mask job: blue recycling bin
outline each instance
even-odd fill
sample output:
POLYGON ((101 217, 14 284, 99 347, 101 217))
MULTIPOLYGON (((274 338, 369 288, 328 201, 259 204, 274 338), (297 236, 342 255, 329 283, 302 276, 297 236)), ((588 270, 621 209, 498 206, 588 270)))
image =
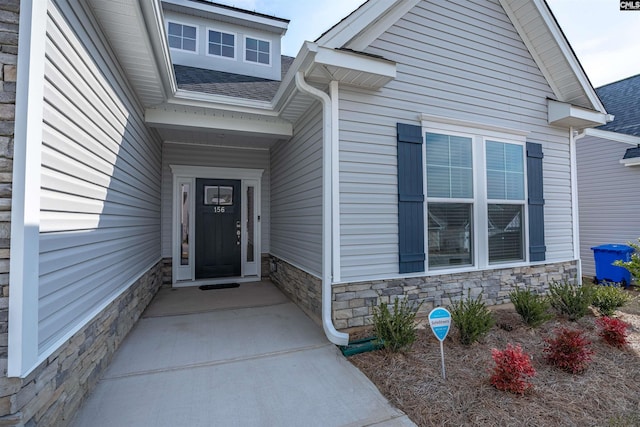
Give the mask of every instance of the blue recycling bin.
POLYGON ((635 249, 627 245, 615 244, 598 245, 591 248, 594 253, 595 266, 596 272, 596 280, 599 284, 602 280, 618 283, 622 283, 626 288, 631 282, 631 276, 629 270, 616 266, 612 265, 614 261, 621 260, 626 262, 631 260, 631 255, 635 249))

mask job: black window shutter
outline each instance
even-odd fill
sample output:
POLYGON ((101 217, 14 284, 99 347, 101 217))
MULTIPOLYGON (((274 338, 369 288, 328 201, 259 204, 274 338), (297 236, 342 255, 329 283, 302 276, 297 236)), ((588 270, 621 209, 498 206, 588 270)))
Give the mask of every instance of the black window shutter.
POLYGON ((424 214, 423 173, 422 147, 423 141, 421 126, 398 123, 397 128, 398 172, 399 248, 399 273, 424 272, 424 214))
POLYGON ((542 145, 535 143, 527 143, 527 163, 528 185, 528 202, 529 224, 529 253, 530 261, 544 261, 546 249, 544 237, 544 199, 543 182, 542 145))

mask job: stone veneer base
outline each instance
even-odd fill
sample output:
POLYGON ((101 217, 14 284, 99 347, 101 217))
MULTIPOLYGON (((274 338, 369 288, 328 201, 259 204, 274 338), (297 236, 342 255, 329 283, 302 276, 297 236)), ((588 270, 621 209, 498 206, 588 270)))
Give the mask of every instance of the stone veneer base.
POLYGON ((89 323, 80 330, 65 344, 58 349, 24 379, 0 377, 0 426, 38 425, 59 427, 68 425, 82 402, 95 386, 125 337, 137 321, 160 287, 162 279, 161 262, 158 262, 89 323))
MULTIPOLYGON (((515 287, 530 288, 540 293, 547 293, 549 285, 552 281, 566 281, 575 283, 577 276, 577 263, 573 261, 538 265, 466 272, 419 277, 357 282, 334 285, 332 289, 332 305, 333 321, 336 328, 344 330, 372 324, 373 308, 381 302, 391 303, 395 298, 403 297, 422 303, 418 316, 424 316, 434 307, 450 305, 454 301, 466 298, 468 293, 474 299, 480 294, 488 306, 509 303, 509 294, 515 287)), ((274 284, 307 313, 316 323, 321 324, 321 279, 310 274, 271 254, 270 259, 270 277, 274 284)))
POLYGON ((454 301, 466 298, 468 292, 473 299, 480 294, 488 306, 510 302, 509 293, 516 287, 535 289, 539 293, 547 293, 549 283, 555 280, 575 283, 577 276, 577 266, 575 261, 559 263, 478 271, 420 277, 371 281, 334 285, 332 289, 332 305, 334 326, 338 329, 348 329, 372 324, 373 308, 381 302, 391 303, 395 298, 403 297, 423 303, 418 315, 426 315, 432 309, 439 306, 448 306, 454 301))
POLYGON ((271 255, 269 262, 270 271, 269 276, 272 282, 295 303, 315 322, 321 326, 322 307, 321 303, 322 293, 322 283, 321 279, 306 272, 290 264, 275 256, 271 255))

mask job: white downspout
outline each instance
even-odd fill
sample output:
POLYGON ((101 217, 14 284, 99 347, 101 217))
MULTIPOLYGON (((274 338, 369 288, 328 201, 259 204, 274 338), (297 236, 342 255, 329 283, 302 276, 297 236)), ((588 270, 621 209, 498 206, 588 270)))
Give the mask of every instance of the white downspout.
POLYGON ((579 133, 571 127, 570 130, 570 162, 571 166, 570 171, 572 202, 572 217, 574 241, 574 257, 577 261, 578 284, 582 285, 582 266, 580 254, 579 214, 578 204, 577 171, 576 141, 586 136, 586 131, 579 133))
POLYGON ((333 133, 332 110, 333 103, 331 97, 324 92, 309 85, 304 79, 303 71, 298 71, 295 76, 296 87, 301 91, 321 101, 323 109, 323 161, 322 174, 323 180, 322 209, 322 322, 324 331, 329 341, 337 345, 348 345, 349 335, 336 330, 332 320, 332 240, 333 226, 332 216, 334 196, 333 187, 334 165, 332 153, 338 142, 333 133))

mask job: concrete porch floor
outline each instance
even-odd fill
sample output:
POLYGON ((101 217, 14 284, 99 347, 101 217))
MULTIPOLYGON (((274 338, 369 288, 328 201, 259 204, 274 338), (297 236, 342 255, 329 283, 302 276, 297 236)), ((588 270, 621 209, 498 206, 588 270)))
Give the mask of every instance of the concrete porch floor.
POLYGON ((71 425, 76 427, 161 426, 414 426, 402 412, 392 407, 369 380, 346 360, 334 345, 327 341, 320 328, 268 281, 242 284, 239 288, 202 291, 197 288, 164 289, 159 292, 124 342, 97 387, 80 409, 71 425))

